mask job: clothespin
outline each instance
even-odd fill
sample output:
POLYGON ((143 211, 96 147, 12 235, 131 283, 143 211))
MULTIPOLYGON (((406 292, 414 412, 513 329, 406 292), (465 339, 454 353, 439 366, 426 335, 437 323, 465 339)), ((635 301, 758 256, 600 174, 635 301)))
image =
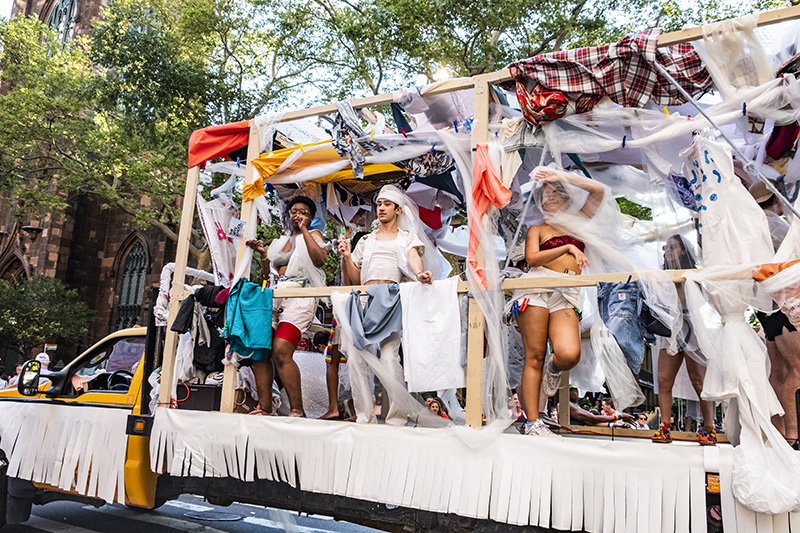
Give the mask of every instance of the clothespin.
POLYGON ((433 154, 435 149, 435 144, 433 145, 432 146, 430 150, 430 154, 433 154))
POLYGON ((403 129, 405 128, 400 128, 400 131, 402 135, 406 138, 407 138, 407 135, 405 130, 403 129))
POLYGON ((688 115, 687 118, 687 120, 691 120, 691 115, 688 115))
POLYGON ((262 294, 264 292, 267 285, 267 280, 263 280, 262 282, 262 286, 261 290, 262 294))
POLYGON ((625 288, 628 288, 630 282, 632 278, 632 275, 629 275, 627 280, 625 284, 625 288))
POLYGON ((240 168, 241 167, 240 162, 241 158, 239 157, 238 156, 236 160, 236 164, 237 168, 240 168))
POLYGON ((467 132, 471 132, 471 127, 473 119, 471 118, 470 118, 465 121, 464 126, 466 127, 467 131, 467 132))
POLYGON ((528 305, 529 301, 529 299, 527 298, 525 298, 522 303, 522 304, 519 308, 520 313, 525 311, 528 305))
POLYGON ((456 120, 453 121, 454 128, 456 133, 458 133, 458 121, 456 120))
POLYGON ((670 116, 670 114, 667 107, 665 106, 663 109, 666 116, 670 116))
POLYGON ((742 115, 745 116, 746 116, 746 112, 747 110, 746 106, 746 102, 743 102, 742 109, 742 115))
POLYGON ((374 137, 375 130, 373 128, 370 133, 370 141, 372 141, 374 137))
POLYGON ((622 145, 623 150, 626 146, 626 138, 628 137, 624 136, 623 135, 622 144, 622 145))
POLYGON ((302 143, 299 144, 299 148, 302 154, 303 152, 304 154, 304 151, 302 143))

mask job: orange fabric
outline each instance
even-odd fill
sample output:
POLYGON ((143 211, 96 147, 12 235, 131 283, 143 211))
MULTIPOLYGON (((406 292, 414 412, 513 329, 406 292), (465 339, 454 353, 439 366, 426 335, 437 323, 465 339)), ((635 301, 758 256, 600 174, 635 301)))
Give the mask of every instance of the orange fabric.
POLYGON ((244 201, 249 201, 266 194, 263 182, 263 177, 259 177, 256 181, 250 184, 244 184, 243 189, 242 197, 244 201))
MULTIPOLYGON (((496 171, 493 167, 489 156, 487 144, 478 144, 473 167, 473 180, 471 193, 472 199, 471 207, 468 214, 470 222, 469 229, 469 240, 467 261, 475 271, 478 279, 485 289, 487 286, 487 281, 482 268, 478 268, 476 253, 478 242, 478 235, 475 229, 475 224, 481 224, 486 211, 492 205, 499 209, 507 205, 511 198, 511 191, 503 185, 496 171)), ((493 246, 491 240, 488 245, 493 246)))
POLYGON ((190 137, 188 158, 189 168, 200 165, 210 160, 220 157, 230 158, 228 154, 243 147, 248 145, 250 128, 248 120, 240 122, 211 126, 193 132, 190 137))
POLYGON ((756 266, 753 272, 753 279, 757 281, 763 281, 788 268, 800 262, 800 259, 788 262, 780 263, 769 263, 756 266))

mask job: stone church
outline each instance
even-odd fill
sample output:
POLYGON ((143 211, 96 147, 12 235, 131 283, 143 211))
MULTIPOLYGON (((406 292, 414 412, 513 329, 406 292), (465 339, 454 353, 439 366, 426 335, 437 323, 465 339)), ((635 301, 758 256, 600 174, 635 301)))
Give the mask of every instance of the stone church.
MULTIPOLYGON (((0 198, 0 280, 9 280, 19 276, 30 277, 40 274, 57 278, 78 291, 79 298, 96 311, 96 320, 87 338, 71 346, 59 345, 52 366, 60 366, 59 361, 66 362, 110 332, 138 324, 145 325, 150 287, 158 284, 163 264, 174 260, 176 245, 155 227, 144 231, 133 224, 132 217, 116 208, 104 209, 99 198, 82 194, 73 198, 63 213, 51 213, 40 219, 16 213, 9 198, 0 198)), ((44 22, 58 30, 60 39, 65 41, 75 36, 88 33, 91 20, 99 16, 104 0, 16 0, 12 10, 12 18, 19 15, 37 16, 44 22)), ((0 365, 11 371, 19 358, 25 358, 0 338, 0 365)))

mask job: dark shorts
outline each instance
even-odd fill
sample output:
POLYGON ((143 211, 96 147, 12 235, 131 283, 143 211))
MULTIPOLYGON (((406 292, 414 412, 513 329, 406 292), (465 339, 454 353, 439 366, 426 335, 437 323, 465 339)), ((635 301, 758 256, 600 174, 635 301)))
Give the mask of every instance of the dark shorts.
POLYGON ((773 342, 775 338, 783 333, 784 326, 790 333, 796 331, 796 329, 790 322, 787 316, 781 311, 779 310, 769 315, 762 312, 756 312, 757 317, 763 328, 766 339, 773 342))

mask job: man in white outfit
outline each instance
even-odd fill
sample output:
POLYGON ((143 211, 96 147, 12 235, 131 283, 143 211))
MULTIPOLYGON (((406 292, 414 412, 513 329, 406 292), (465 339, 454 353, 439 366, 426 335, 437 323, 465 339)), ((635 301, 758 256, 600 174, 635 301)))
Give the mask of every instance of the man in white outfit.
MULTIPOLYGON (((343 239, 339 242, 338 249, 343 258, 343 263, 351 280, 360 280, 363 285, 398 283, 404 279, 411 279, 428 284, 432 283, 434 274, 424 269, 421 255, 424 251, 424 245, 417 235, 399 227, 398 223, 406 203, 406 196, 394 186, 389 185, 382 188, 377 198, 376 212, 380 225, 378 229, 361 239, 355 249, 351 251, 349 242, 343 239)), ((353 399, 358 423, 372 423, 376 421, 372 404, 373 387, 369 381, 369 372, 365 361, 358 357, 352 357, 348 362, 353 399)), ((394 332, 380 344, 380 355, 381 363, 399 383, 404 383, 404 375, 399 356, 401 332, 394 332)), ((406 425, 406 414, 392 403, 389 391, 390 405, 385 422, 390 425, 406 425)), ((367 296, 361 295, 362 305, 366 302, 367 296)))

